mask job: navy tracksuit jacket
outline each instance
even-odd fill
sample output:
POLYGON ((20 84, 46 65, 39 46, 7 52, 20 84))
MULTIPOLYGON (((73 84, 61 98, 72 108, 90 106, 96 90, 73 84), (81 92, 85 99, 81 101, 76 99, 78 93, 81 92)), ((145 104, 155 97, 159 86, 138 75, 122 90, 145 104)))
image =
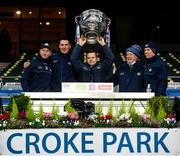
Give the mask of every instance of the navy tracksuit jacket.
POLYGON ((155 93, 155 95, 158 96, 162 95, 166 95, 167 84, 167 80, 168 74, 167 68, 165 64, 158 56, 154 56, 153 58, 149 59, 147 59, 145 70, 145 74, 144 72, 146 87, 149 83, 153 93, 154 91, 155 93))
POLYGON ((119 66, 119 67, 113 76, 114 77, 110 80, 114 82, 114 85, 119 85, 119 92, 143 92, 145 91, 144 80, 144 68, 143 64, 139 61, 135 61, 137 62, 131 67, 125 62, 119 66))
POLYGON ((33 60, 28 68, 24 69, 21 82, 22 87, 24 92, 47 92, 51 91, 51 86, 52 70, 51 61, 51 57, 50 57, 47 59, 43 59, 39 56, 33 60))
POLYGON ((52 91, 61 91, 61 83, 64 82, 75 82, 75 78, 73 68, 70 61, 70 54, 68 54, 66 55, 59 52, 52 54, 52 66, 53 70, 52 79, 52 91))
POLYGON ((77 44, 73 51, 72 55, 71 56, 71 60, 72 64, 74 67, 76 71, 77 75, 77 80, 80 82, 106 82, 107 80, 107 75, 109 71, 112 67, 112 63, 114 60, 114 56, 110 48, 106 45, 101 48, 103 48, 104 60, 103 58, 102 62, 99 62, 92 66, 86 63, 83 63, 81 59, 80 58, 80 54, 82 50, 82 47, 78 44, 77 44))

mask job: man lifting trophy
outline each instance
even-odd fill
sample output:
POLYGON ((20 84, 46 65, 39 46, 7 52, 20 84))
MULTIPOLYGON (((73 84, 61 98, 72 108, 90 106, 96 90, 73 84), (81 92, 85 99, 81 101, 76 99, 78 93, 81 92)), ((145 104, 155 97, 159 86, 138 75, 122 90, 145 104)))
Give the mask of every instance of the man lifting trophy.
POLYGON ((80 82, 107 82, 111 76, 112 74, 112 64, 114 60, 114 55, 110 47, 110 36, 109 31, 110 19, 106 17, 104 13, 98 10, 94 9, 91 9, 84 11, 78 16, 75 19, 77 25, 76 28, 76 45, 73 50, 70 58, 72 65, 74 68, 76 72, 77 81, 80 82), (85 56, 83 61, 81 55, 85 56))
POLYGON ((97 42, 97 37, 102 36, 103 36, 105 41, 108 46, 110 46, 110 33, 109 26, 111 22, 112 21, 108 18, 106 16, 104 13, 98 10, 94 9, 91 9, 83 11, 80 15, 75 17, 76 27, 76 42, 78 43, 80 36, 83 35, 87 40, 87 44, 96 44, 97 42))

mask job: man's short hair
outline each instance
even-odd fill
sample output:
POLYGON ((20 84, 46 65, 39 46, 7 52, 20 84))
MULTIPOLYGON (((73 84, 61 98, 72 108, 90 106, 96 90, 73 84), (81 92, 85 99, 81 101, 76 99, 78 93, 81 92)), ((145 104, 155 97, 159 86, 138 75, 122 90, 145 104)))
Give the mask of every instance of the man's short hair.
POLYGON ((99 54, 99 53, 95 51, 87 51, 86 53, 85 51, 86 55, 90 53, 95 53, 97 57, 99 54))
POLYGON ((69 39, 66 37, 61 37, 60 39, 59 37, 59 42, 63 40, 68 40, 69 42, 70 43, 71 43, 69 39))

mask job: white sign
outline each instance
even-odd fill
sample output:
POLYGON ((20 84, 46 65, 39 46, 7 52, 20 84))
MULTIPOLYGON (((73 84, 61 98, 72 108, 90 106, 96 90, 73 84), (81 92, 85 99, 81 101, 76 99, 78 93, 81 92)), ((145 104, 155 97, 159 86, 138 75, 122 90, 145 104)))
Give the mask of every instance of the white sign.
POLYGON ((91 92, 89 93, 94 92, 105 92, 112 93, 113 91, 113 83, 62 83, 62 92, 91 92))
POLYGON ((108 155, 110 156, 117 155, 128 156, 126 155, 141 156, 150 155, 179 156, 180 154, 179 142, 180 138, 180 129, 176 128, 172 129, 158 128, 99 128, 77 129, 34 129, 12 130, 0 131, 0 155, 51 155, 61 155, 65 156, 74 155, 79 155, 83 156, 92 155, 96 156, 103 155, 108 155))

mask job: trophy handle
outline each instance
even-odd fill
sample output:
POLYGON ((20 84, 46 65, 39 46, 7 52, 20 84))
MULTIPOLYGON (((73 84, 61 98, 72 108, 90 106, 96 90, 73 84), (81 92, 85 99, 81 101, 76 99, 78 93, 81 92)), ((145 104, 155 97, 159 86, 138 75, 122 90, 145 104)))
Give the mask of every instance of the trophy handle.
POLYGON ((111 24, 111 19, 109 18, 105 18, 105 20, 108 26, 111 24))
POLYGON ((80 19, 80 16, 76 16, 75 18, 75 22, 78 23, 79 23, 80 19))

